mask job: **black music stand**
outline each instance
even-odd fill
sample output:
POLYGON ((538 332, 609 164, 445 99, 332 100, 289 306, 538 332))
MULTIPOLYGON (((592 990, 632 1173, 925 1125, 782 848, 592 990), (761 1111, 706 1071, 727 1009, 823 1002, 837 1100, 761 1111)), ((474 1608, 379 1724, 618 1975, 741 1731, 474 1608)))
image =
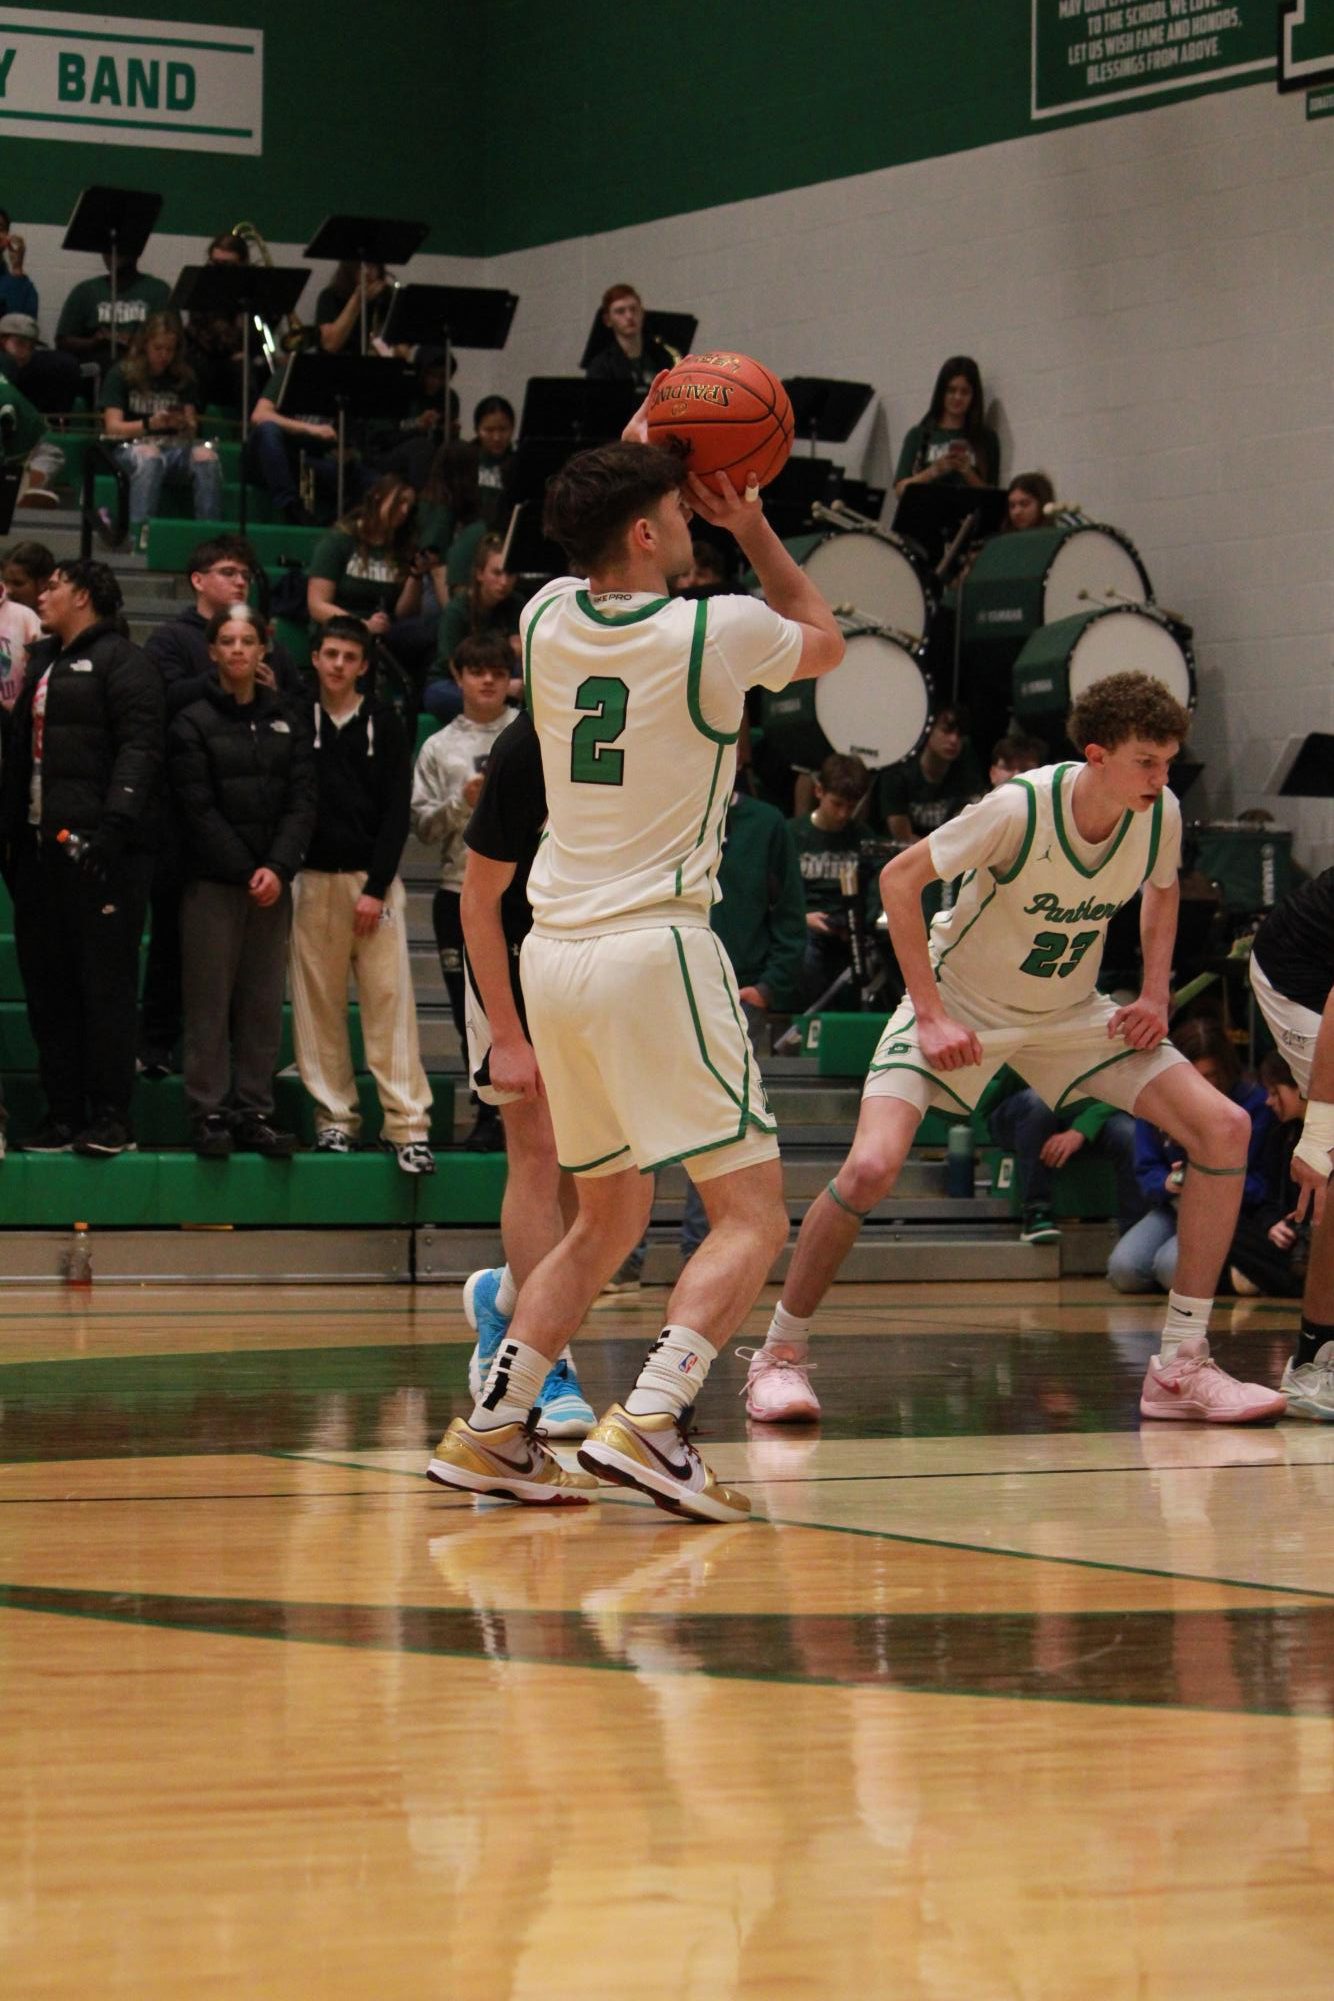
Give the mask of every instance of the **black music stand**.
POLYGON ((783 382, 792 404, 796 432, 809 440, 810 458, 815 459, 817 441, 832 444, 845 444, 875 395, 872 385, 829 378, 795 377, 783 382))
MULTIPOLYGON (((683 356, 691 350, 698 324, 697 317, 688 313, 645 308, 643 338, 646 344, 653 341, 683 356)), ((616 341, 611 327, 604 325, 600 307, 595 314, 578 366, 586 370, 593 360, 616 341)))
POLYGON ((1312 732, 1300 738, 1292 736, 1280 755, 1264 789, 1266 793, 1289 797, 1334 798, 1334 733, 1312 732))
MULTIPOLYGON (((404 264, 414 255, 429 232, 430 225, 393 219, 336 215, 327 217, 303 252, 303 256, 330 259, 336 263, 352 260, 363 266, 372 262, 388 267, 389 263, 404 264)), ((360 345, 362 356, 368 352, 368 317, 364 285, 361 290, 360 345)))
POLYGON ((763 490, 764 511, 776 533, 783 537, 801 534, 811 528, 813 508, 818 504, 827 504, 836 490, 839 471, 832 460, 825 458, 790 458, 781 472, 763 490))
POLYGON ((542 506, 540 495, 517 504, 512 510, 505 540, 503 558, 505 568, 527 579, 545 581, 568 571, 568 560, 559 545, 546 538, 542 531, 542 506))
POLYGON ((570 451, 618 440, 642 400, 631 384, 591 380, 581 377, 533 377, 527 382, 519 429, 523 439, 557 439, 569 442, 570 451))
POLYGON ((136 263, 153 231, 164 200, 160 193, 96 185, 81 191, 62 242, 62 249, 109 256, 110 303, 109 340, 112 363, 117 355, 118 258, 125 257, 136 263))
POLYGON ((408 365, 373 356, 330 355, 311 351, 291 357, 279 394, 279 407, 285 404, 304 413, 326 415, 336 422, 338 461, 337 516, 341 519, 344 511, 345 485, 346 424, 350 409, 359 418, 378 417, 401 420, 410 406, 415 386, 415 373, 408 365))
MULTIPOLYGON (((245 324, 242 351, 242 403, 241 440, 243 448, 249 434, 251 403, 250 315, 255 315, 269 326, 275 326, 294 309, 310 274, 305 267, 275 267, 209 263, 184 267, 178 276, 170 301, 176 310, 218 314, 225 317, 244 316, 245 324)), ((239 517, 242 534, 245 528, 246 507, 244 470, 242 471, 239 517)))
POLYGON ((445 381, 442 436, 446 441, 452 436, 448 406, 449 384, 454 372, 454 348, 497 350, 504 349, 519 300, 517 295, 503 289, 410 284, 396 291, 381 337, 391 344, 432 344, 443 339, 445 381))

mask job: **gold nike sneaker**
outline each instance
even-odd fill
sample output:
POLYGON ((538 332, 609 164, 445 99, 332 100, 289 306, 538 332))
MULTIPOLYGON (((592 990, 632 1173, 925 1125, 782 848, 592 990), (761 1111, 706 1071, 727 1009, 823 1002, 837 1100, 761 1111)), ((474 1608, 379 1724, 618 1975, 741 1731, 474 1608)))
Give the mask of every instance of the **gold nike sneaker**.
POLYGON ((535 1435, 533 1418, 478 1432, 461 1418, 452 1422, 428 1465, 428 1478, 445 1487, 529 1505, 585 1504, 596 1498, 598 1480, 562 1464, 535 1435))
POLYGON ((689 1439, 687 1429, 691 1413, 676 1417, 668 1413, 631 1416, 620 1404, 613 1404, 578 1450, 579 1464, 599 1478, 639 1489, 664 1510, 696 1519, 727 1524, 747 1520, 751 1511, 749 1499, 718 1482, 689 1439))

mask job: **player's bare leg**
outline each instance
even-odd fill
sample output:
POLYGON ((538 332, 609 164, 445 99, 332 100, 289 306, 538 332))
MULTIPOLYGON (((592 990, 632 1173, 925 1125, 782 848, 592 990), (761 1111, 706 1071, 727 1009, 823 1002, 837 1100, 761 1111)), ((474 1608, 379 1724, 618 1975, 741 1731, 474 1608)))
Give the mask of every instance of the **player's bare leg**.
POLYGON ((1178 1261, 1158 1354, 1149 1364, 1141 1396, 1141 1414, 1147 1417, 1230 1423, 1258 1421, 1282 1415, 1286 1399, 1258 1385, 1238 1383, 1210 1359, 1207 1335, 1215 1288, 1239 1213, 1251 1127, 1247 1114, 1207 1083, 1191 1065, 1182 1063, 1163 1073, 1139 1093, 1134 1113, 1160 1127, 1181 1144, 1187 1163, 1178 1212, 1178 1261))
POLYGON ((716 1350, 726 1345, 754 1304, 775 1260, 786 1244, 789 1225, 784 1203, 781 1161, 773 1158, 696 1184, 709 1221, 709 1233, 686 1265, 668 1301, 667 1323, 689 1326, 705 1337, 716 1350))
POLYGON ((507 1171, 500 1220, 502 1240, 516 1287, 522 1287, 544 1257, 560 1242, 566 1228, 560 1200, 561 1173, 546 1100, 542 1098, 503 1103, 499 1110, 506 1135, 507 1171))
POLYGON ((510 1328, 510 1337, 553 1361, 579 1328, 594 1297, 644 1233, 653 1199, 653 1179, 632 1168, 613 1175, 577 1177, 578 1209, 572 1225, 531 1274, 522 1291, 510 1328))

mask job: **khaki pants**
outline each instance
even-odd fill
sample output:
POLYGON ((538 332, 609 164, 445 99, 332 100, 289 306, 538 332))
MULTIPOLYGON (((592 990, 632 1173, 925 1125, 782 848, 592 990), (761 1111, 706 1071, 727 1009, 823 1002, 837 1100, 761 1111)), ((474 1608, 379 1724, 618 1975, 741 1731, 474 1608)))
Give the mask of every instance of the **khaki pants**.
POLYGON ((356 1139, 361 1128, 348 1024, 348 976, 355 976, 367 1063, 375 1081, 383 1113, 383 1136, 396 1145, 427 1140, 432 1100, 421 1060, 405 925, 406 892, 396 877, 385 901, 386 919, 364 938, 353 935, 353 915, 366 880, 363 873, 331 873, 303 870, 294 881, 290 965, 296 1059, 302 1082, 314 1101, 316 1132, 335 1126, 356 1139))

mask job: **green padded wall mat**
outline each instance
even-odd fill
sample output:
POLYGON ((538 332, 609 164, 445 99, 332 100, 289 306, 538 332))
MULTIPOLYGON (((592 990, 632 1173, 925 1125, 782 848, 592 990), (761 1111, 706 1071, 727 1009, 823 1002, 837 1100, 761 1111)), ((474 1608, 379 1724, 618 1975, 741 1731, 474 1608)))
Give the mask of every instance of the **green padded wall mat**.
POLYGON ((492 1224, 498 1222, 505 1181, 507 1163, 504 1154, 487 1155, 458 1152, 439 1162, 437 1174, 418 1185, 417 1217, 418 1223, 461 1224, 492 1224))

